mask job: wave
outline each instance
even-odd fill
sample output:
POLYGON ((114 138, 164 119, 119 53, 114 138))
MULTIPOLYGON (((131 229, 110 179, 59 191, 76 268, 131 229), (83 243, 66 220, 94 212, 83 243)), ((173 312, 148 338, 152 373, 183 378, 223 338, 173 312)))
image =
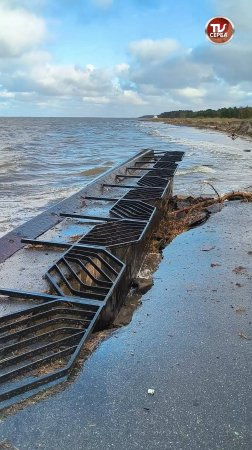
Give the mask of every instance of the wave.
POLYGON ((210 167, 201 165, 199 165, 197 166, 191 167, 186 169, 178 170, 176 173, 176 175, 180 176, 185 175, 192 173, 215 173, 215 170, 210 167))
POLYGON ((162 138, 169 140, 172 140, 172 137, 168 134, 164 134, 160 132, 160 131, 156 129, 154 129, 147 131, 146 135, 162 138))

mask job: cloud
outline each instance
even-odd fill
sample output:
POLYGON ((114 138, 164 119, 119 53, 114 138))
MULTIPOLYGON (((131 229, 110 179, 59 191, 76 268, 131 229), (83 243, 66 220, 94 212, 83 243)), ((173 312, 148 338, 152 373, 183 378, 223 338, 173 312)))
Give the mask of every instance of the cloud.
POLYGON ((214 74, 210 64, 206 62, 202 64, 192 59, 192 52, 188 52, 187 49, 182 49, 176 41, 169 39, 160 40, 149 40, 139 41, 129 45, 130 51, 133 57, 130 67, 127 74, 128 79, 136 85, 140 93, 146 91, 147 86, 151 87, 155 95, 159 92, 160 96, 166 90, 184 88, 188 87, 195 88, 202 82, 213 80, 214 74))
POLYGON ((9 92, 5 90, 4 91, 0 91, 0 98, 6 98, 4 99, 9 98, 14 98, 15 96, 16 95, 12 92, 9 92))
MULTIPOLYGON (((10 9, 4 1, 0 6, 0 55, 5 57, 0 60, 0 93, 1 100, 15 99, 20 102, 26 103, 33 102, 40 108, 45 108, 50 105, 55 107, 63 102, 73 101, 77 104, 81 103, 95 105, 142 105, 146 103, 140 95, 129 87, 122 87, 119 82, 118 76, 128 73, 129 65, 124 63, 108 68, 96 68, 94 64, 90 63, 83 66, 72 64, 56 64, 50 52, 41 49, 47 35, 45 21, 38 16, 23 9, 16 8, 16 3, 12 1, 10 9)), ((99 6, 109 6, 110 2, 100 1, 99 6)))
POLYGON ((170 39, 156 40, 157 41, 147 39, 131 43, 129 47, 132 60, 128 71, 121 74, 122 84, 132 83, 136 91, 151 104, 151 97, 155 102, 159 96, 164 102, 166 97, 171 102, 177 102, 178 108, 181 103, 190 107, 198 107, 199 103, 206 107, 215 102, 220 107, 222 102, 229 105, 239 102, 246 103, 251 101, 252 79, 251 65, 252 57, 252 51, 249 44, 238 40, 224 46, 217 46, 207 42, 203 45, 191 49, 183 48, 175 41, 170 39))
POLYGON ((109 95, 113 87, 110 71, 99 69, 95 69, 94 66, 88 65, 85 67, 80 67, 73 65, 58 65, 50 63, 32 66, 28 66, 21 71, 17 71, 13 76, 14 84, 28 91, 35 91, 38 93, 49 96, 70 97, 75 97, 79 96, 84 97, 92 97, 106 93, 109 95))
POLYGON ((176 40, 167 38, 165 39, 157 40, 149 39, 145 39, 137 41, 130 43, 129 48, 130 53, 134 56, 137 60, 145 62, 154 61, 159 61, 165 59, 176 52, 179 48, 179 44, 176 40))
POLYGON ((121 95, 120 94, 118 100, 128 104, 135 105, 144 105, 148 103, 136 92, 132 90, 124 90, 121 95))
MULTIPOLYGON (((183 47, 178 41, 168 36, 162 39, 141 39, 129 43, 124 62, 106 67, 96 67, 92 59, 85 64, 63 63, 56 61, 52 53, 44 48, 48 36, 46 20, 34 13, 29 5, 36 5, 36 12, 45 0, 0 0, 0 94, 1 106, 11 104, 14 111, 17 105, 26 105, 27 110, 34 107, 39 111, 58 111, 67 114, 70 109, 76 114, 100 113, 121 115, 158 112, 170 109, 216 107, 251 103, 252 93, 252 81, 251 68, 252 52, 249 40, 244 38, 249 35, 248 29, 252 8, 247 0, 241 0, 238 6, 233 0, 223 0, 225 14, 233 20, 236 28, 236 33, 232 42, 224 46, 216 46, 209 42, 190 48, 183 47)), ((86 3, 101 8, 109 8, 112 4, 112 0, 90 0, 86 3)), ((95 10, 97 14, 104 15, 104 11, 95 10)), ((62 0, 64 4, 71 0, 62 0)))
POLYGON ((85 102, 98 105, 106 105, 110 103, 111 103, 111 99, 105 96, 98 96, 92 97, 88 96, 86 97, 82 97, 82 100, 85 102))
POLYGON ((46 35, 46 28, 44 20, 38 17, 34 14, 24 10, 16 8, 17 9, 8 9, 4 4, 0 4, 0 57, 16 57, 21 55, 26 50, 36 46, 43 41, 46 35))
POLYGON ((187 87, 197 87, 200 83, 213 80, 214 75, 210 65, 203 65, 193 62, 188 58, 182 57, 184 58, 178 58, 172 61, 173 62, 158 63, 154 66, 143 65, 139 67, 131 67, 131 71, 130 73, 131 79, 139 88, 141 90, 143 86, 148 85, 154 86, 156 89, 163 90, 175 89, 187 87))
POLYGON ((190 99, 201 98, 205 96, 207 92, 206 89, 200 88, 195 88, 187 87, 185 88, 176 90, 175 93, 184 98, 184 97, 190 99))
POLYGON ((118 75, 123 75, 124 73, 124 75, 128 74, 130 66, 128 65, 130 64, 124 63, 120 63, 115 66, 115 70, 118 75))
POLYGON ((192 53, 191 57, 194 62, 203 65, 207 64, 211 66, 217 77, 221 78, 232 84, 240 83, 244 81, 252 81, 252 73, 251 69, 252 55, 252 47, 233 42, 228 48, 228 44, 224 46, 210 46, 206 45, 195 49, 192 53))
POLYGON ((251 0, 239 0, 241 1, 233 0, 221 0, 221 2, 218 0, 213 0, 214 8, 215 6, 216 16, 223 16, 223 13, 227 17, 233 22, 236 29, 239 33, 245 31, 249 31, 251 34, 252 13, 251 0))
POLYGON ((77 102, 83 101, 84 104, 101 105, 115 104, 122 105, 133 105, 137 106, 146 104, 141 95, 128 87, 122 87, 117 73, 124 73, 127 68, 125 63, 112 69, 100 68, 96 68, 93 64, 88 64, 84 67, 72 65, 56 65, 51 60, 50 55, 45 52, 31 52, 19 58, 16 70, 12 70, 11 78, 8 73, 1 77, 1 81, 5 87, 3 96, 6 97, 8 92, 13 92, 17 96, 22 96, 21 100, 27 102, 32 101, 36 101, 38 105, 44 108, 46 104, 52 104, 50 99, 54 98, 66 102, 71 99, 77 102))

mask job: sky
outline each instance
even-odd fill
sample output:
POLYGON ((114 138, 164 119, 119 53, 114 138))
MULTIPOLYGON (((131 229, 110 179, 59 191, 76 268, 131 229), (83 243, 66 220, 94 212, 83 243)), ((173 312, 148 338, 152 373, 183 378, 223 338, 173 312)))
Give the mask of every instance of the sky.
POLYGON ((0 116, 135 117, 146 114, 158 114, 164 111, 183 109, 200 109, 252 105, 252 0, 55 0, 0 0, 0 116), (207 40, 204 32, 206 22, 215 16, 229 17, 235 27, 235 34, 231 41, 223 45, 216 45, 207 40))

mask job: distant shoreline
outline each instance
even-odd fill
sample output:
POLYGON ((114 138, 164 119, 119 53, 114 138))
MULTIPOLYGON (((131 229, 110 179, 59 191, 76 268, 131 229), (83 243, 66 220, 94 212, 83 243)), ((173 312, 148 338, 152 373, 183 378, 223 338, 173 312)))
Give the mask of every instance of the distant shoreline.
POLYGON ((252 119, 237 119, 215 118, 150 118, 152 119, 147 118, 143 120, 165 123, 180 126, 187 126, 194 127, 202 129, 210 129, 226 133, 230 135, 234 134, 236 138, 237 137, 241 137, 252 138, 252 119))

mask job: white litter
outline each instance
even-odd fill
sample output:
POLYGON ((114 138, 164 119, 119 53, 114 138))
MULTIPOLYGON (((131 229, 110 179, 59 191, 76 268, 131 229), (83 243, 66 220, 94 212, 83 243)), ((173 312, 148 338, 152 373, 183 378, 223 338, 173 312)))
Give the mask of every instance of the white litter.
POLYGON ((154 395, 155 391, 156 390, 151 388, 149 389, 148 390, 148 394, 150 395, 154 395))

